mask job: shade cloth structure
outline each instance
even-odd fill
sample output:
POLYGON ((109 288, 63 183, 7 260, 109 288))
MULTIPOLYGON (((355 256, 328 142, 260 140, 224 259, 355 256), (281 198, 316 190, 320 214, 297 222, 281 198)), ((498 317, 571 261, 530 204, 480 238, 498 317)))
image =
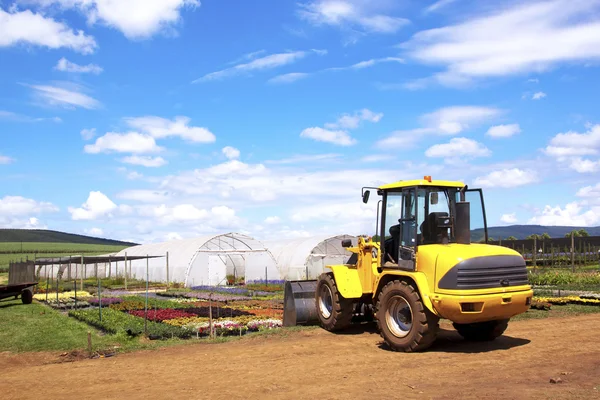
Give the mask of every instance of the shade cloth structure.
POLYGON ((277 263, 281 279, 288 280, 293 280, 316 279, 324 271, 327 265, 346 264, 350 258, 353 255, 342 246, 342 240, 346 239, 350 239, 355 247, 358 241, 358 237, 350 235, 344 234, 335 236, 325 235, 293 239, 265 241, 264 244, 273 256, 277 263))
MULTIPOLYGON (((148 272, 149 280, 153 282, 167 282, 167 259, 169 270, 168 282, 181 282, 187 287, 206 285, 227 285, 227 275, 245 278, 246 282, 279 279, 279 273, 274 259, 261 242, 249 236, 238 233, 227 233, 218 235, 204 236, 195 238, 134 246, 120 251, 116 256, 126 256, 168 255, 167 258, 148 259, 148 272)), ((146 279, 146 260, 131 260, 130 276, 139 279, 146 279)))

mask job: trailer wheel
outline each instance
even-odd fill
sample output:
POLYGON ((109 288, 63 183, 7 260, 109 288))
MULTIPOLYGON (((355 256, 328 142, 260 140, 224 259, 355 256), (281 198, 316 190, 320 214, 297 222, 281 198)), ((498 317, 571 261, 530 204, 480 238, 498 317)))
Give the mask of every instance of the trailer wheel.
POLYGON ((24 289, 21 293, 21 299, 23 304, 31 304, 33 299, 33 294, 31 290, 29 289, 24 289))
POLYGON ((353 315, 354 304, 352 300, 346 299, 339 293, 334 279, 329 273, 320 274, 316 289, 316 305, 318 318, 321 326, 328 331, 336 331, 344 329, 350 325, 353 315))
POLYGON ((425 307, 417 290, 408 282, 395 279, 384 286, 378 297, 375 316, 380 334, 388 346, 394 351, 413 352, 425 350, 433 343, 437 335, 439 318, 432 313, 425 307))
POLYGON ((453 326, 464 339, 470 341, 491 341, 502 335, 508 326, 509 319, 505 319, 501 320, 496 320, 476 323, 466 324, 453 323, 453 326))

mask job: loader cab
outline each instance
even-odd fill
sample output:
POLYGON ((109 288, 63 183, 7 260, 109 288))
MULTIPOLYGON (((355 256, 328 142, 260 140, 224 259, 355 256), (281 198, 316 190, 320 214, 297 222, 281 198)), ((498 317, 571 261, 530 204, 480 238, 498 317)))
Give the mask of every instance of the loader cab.
MULTIPOLYGON (((423 180, 401 181, 377 188, 377 192, 381 197, 381 208, 378 218, 379 234, 382 241, 381 248, 381 266, 413 271, 415 267, 416 255, 420 247, 430 245, 444 245, 452 243, 470 244, 472 240, 487 242, 487 230, 482 193, 480 189, 470 189, 461 182, 443 181, 436 181, 427 176, 423 180), (483 241, 480 237, 483 230, 483 241)), ((368 201, 368 195, 363 196, 363 201, 368 201)))

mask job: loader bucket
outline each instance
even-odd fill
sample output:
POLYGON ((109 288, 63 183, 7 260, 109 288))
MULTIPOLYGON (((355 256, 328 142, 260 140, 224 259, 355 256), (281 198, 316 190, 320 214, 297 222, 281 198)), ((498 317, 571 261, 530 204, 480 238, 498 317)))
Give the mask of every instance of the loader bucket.
POLYGON ((286 281, 284 289, 284 305, 283 326, 310 325, 318 323, 318 318, 317 314, 315 297, 316 293, 317 280, 305 280, 301 281, 286 281))

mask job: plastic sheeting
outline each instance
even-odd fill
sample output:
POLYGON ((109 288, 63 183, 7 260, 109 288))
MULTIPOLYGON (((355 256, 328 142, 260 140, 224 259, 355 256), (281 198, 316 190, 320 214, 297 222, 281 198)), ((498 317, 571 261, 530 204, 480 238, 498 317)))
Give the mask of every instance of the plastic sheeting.
POLYGON ((349 235, 327 236, 323 235, 304 238, 285 240, 277 240, 264 242, 266 247, 270 251, 277 263, 281 279, 291 280, 315 279, 324 271, 327 265, 337 265, 347 263, 352 254, 342 247, 341 242, 345 239, 351 239, 353 244, 356 245, 358 240, 356 236, 349 235))
MULTIPOLYGON (((167 252, 169 268, 169 282, 183 282, 187 287, 203 285, 226 285, 226 275, 234 275, 238 277, 244 277, 246 281, 255 280, 262 280, 265 276, 269 279, 277 279, 279 275, 274 259, 261 242, 249 236, 237 233, 226 234, 171 241, 161 243, 141 245, 128 248, 121 251, 116 255, 141 256, 149 255, 154 256, 164 255, 164 258, 148 259, 148 273, 150 281, 159 282, 167 282, 167 252)), ((130 276, 139 279, 146 279, 146 260, 127 261, 130 266, 130 276)))

